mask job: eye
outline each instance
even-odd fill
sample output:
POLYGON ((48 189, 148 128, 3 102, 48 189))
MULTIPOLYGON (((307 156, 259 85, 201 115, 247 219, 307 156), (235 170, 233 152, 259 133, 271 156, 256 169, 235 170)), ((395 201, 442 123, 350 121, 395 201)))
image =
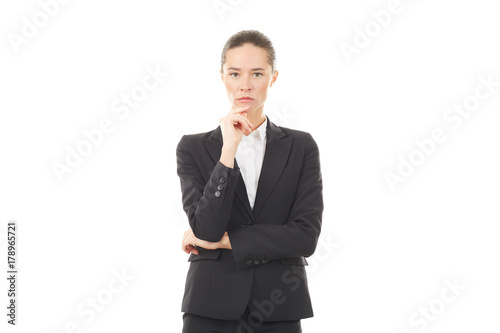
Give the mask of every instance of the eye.
MULTIPOLYGON (((233 77, 235 77, 239 76, 239 73, 234 72, 229 74, 229 75, 233 77), (233 76, 236 75, 238 76, 233 76)), ((256 77, 261 77, 264 75, 261 73, 255 73, 253 74, 258 76, 256 77)))

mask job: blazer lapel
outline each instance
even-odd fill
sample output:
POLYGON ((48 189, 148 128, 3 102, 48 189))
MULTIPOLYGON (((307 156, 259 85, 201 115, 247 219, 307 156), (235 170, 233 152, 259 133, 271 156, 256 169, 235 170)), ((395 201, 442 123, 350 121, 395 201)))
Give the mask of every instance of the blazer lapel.
MULTIPOLYGON (((291 147, 292 139, 285 134, 280 128, 270 121, 267 115, 268 120, 266 131, 267 138, 264 159, 259 179, 253 211, 250 206, 247 192, 242 175, 240 174, 238 182, 235 189, 235 194, 244 206, 247 212, 254 222, 264 204, 278 180, 287 161, 291 147)), ((215 164, 219 161, 223 142, 220 126, 218 126, 206 140, 206 146, 215 164)), ((235 158, 235 167, 238 167, 238 165, 235 158)))
MULTIPOLYGON (((235 193, 239 200, 240 200, 249 216, 251 217, 253 222, 255 222, 254 220, 254 216, 252 212, 252 209, 250 205, 246 187, 242 176, 241 173, 240 173, 238 182, 235 189, 235 193)), ((235 167, 239 167, 237 162, 235 158, 235 167)))
POLYGON ((292 138, 287 136, 281 129, 269 120, 268 116, 268 121, 266 131, 267 138, 264 158, 262 167, 258 182, 256 197, 253 210, 254 218, 257 218, 259 213, 277 182, 286 164, 291 148, 292 138))

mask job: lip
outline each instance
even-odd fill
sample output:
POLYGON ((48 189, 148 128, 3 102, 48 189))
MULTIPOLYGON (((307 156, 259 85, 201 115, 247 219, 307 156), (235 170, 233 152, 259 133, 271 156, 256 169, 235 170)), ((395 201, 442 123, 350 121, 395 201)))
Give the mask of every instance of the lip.
POLYGON ((243 97, 236 100, 243 102, 248 102, 253 101, 253 98, 247 97, 243 97))

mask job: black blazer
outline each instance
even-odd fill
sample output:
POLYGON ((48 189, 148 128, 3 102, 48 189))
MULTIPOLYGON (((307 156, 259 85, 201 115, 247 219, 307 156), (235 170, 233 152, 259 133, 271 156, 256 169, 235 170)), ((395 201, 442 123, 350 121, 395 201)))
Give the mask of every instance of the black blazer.
POLYGON ((269 321, 296 320, 313 316, 305 269, 306 262, 305 258, 314 254, 321 228, 323 208, 322 181, 318 145, 309 133, 277 126, 267 118, 267 143, 253 211, 250 206, 244 182, 236 161, 233 169, 219 162, 223 140, 220 126, 209 132, 182 136, 177 148, 177 172, 180 178, 183 208, 187 214, 190 226, 196 237, 213 242, 219 241, 227 230, 233 250, 220 249, 214 250, 199 249, 199 255, 191 254, 181 311, 218 319, 233 320, 242 315, 248 305, 251 311, 260 312, 260 320, 269 321))

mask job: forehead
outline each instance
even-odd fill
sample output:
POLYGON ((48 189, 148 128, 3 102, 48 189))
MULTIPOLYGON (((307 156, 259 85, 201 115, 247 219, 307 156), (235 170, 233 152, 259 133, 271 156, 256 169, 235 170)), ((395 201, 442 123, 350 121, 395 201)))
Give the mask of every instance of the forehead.
POLYGON ((233 67, 240 68, 243 70, 259 67, 265 68, 269 66, 267 57, 268 57, 267 51, 263 48, 257 47, 251 44, 244 44, 242 46, 228 50, 226 53, 226 57, 225 68, 233 67))

